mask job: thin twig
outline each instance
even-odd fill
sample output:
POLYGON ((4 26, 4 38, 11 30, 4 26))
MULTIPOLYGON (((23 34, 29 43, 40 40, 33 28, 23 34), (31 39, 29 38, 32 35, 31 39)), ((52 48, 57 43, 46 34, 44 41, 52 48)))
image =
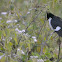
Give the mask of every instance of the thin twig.
POLYGON ((57 62, 59 62, 60 50, 61 43, 60 36, 57 42, 59 46, 59 48, 58 57, 57 62))
POLYGON ((43 5, 43 6, 40 7, 44 8, 37 14, 33 20, 34 21, 31 21, 31 23, 26 27, 25 31, 27 32, 27 30, 32 23, 33 22, 35 21, 35 19, 40 15, 38 14, 42 14, 41 13, 46 7, 46 6, 50 5, 48 4, 52 2, 53 1, 49 1, 48 3, 43 5))
POLYGON ((39 27, 42 27, 39 31, 37 38, 38 40, 39 36, 40 32, 41 34, 42 29, 45 24, 45 20, 44 23, 42 26, 39 27))
POLYGON ((36 18, 40 15, 42 11, 40 11, 35 17, 33 20, 33 21, 31 21, 31 23, 26 27, 25 31, 27 31, 28 28, 32 23, 33 22, 34 22, 36 18))

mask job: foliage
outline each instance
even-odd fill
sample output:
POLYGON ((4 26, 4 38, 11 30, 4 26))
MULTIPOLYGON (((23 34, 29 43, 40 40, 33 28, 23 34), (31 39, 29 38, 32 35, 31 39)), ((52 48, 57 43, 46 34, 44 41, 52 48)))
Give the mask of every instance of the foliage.
MULTIPOLYGON (((44 62, 42 61, 46 62, 57 61, 58 47, 57 43, 56 42, 58 38, 56 33, 54 33, 51 37, 51 33, 54 32, 50 30, 48 23, 49 22, 44 20, 46 20, 46 11, 49 11, 62 18, 62 3, 61 5, 62 1, 60 0, 0 0, 1 1, 0 4, 0 16, 1 14, 0 19, 0 62, 36 62, 34 61, 39 62, 44 62)), ((60 62, 62 61, 61 59, 60 62)))

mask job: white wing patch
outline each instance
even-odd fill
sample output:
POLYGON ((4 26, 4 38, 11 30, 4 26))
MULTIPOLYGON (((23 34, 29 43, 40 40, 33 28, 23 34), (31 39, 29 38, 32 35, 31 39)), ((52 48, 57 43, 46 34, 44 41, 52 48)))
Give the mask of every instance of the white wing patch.
POLYGON ((53 28, 51 24, 52 17, 51 19, 51 17, 48 19, 50 27, 53 31, 53 28))
POLYGON ((53 30, 58 31, 62 28, 58 26, 57 25, 56 29, 53 30))

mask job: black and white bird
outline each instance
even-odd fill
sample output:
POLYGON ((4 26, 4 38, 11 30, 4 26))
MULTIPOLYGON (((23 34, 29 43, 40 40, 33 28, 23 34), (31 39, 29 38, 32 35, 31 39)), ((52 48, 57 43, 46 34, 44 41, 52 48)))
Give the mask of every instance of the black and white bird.
POLYGON ((58 57, 57 62, 59 62, 60 50, 61 40, 60 42, 60 37, 62 37, 62 19, 60 17, 53 15, 55 14, 49 13, 47 11, 47 19, 49 22, 50 27, 53 31, 54 29, 54 33, 55 31, 59 36, 59 38, 57 42, 58 42, 59 48, 58 57))
POLYGON ((60 17, 56 16, 55 15, 51 13, 47 13, 47 19, 49 22, 50 27, 53 31, 54 29, 54 33, 55 32, 60 36, 58 37, 62 37, 62 19, 60 17))

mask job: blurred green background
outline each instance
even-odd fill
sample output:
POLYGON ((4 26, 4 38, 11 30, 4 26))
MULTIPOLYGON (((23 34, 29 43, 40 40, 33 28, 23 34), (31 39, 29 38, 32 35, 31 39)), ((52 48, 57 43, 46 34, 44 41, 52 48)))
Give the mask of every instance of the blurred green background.
MULTIPOLYGON (((57 41, 58 37, 56 33, 53 33, 53 31, 51 31, 49 25, 47 20, 46 22, 46 11, 48 11, 62 18, 62 0, 0 0, 0 62, 36 62, 34 61, 39 62, 53 62, 51 61, 55 62, 57 61, 58 49, 57 41)), ((61 52, 62 52, 62 48, 61 47, 61 52)), ((60 53, 61 54, 60 57, 62 54, 62 53, 60 53)), ((59 61, 62 62, 62 60, 59 61)))

